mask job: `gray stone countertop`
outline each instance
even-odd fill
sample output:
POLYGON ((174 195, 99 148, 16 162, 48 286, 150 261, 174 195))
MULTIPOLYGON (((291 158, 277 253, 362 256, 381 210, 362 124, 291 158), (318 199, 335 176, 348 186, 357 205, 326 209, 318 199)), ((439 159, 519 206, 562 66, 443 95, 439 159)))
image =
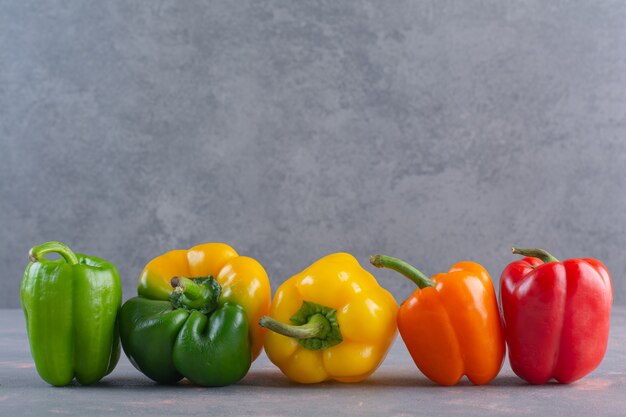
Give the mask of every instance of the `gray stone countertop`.
POLYGON ((116 369, 96 385, 85 387, 77 385, 61 388, 51 387, 39 378, 30 355, 21 310, 0 310, 0 416, 22 417, 51 415, 92 417, 109 415, 166 416, 341 416, 436 416, 451 415, 474 416, 509 415, 532 416, 625 416, 626 410, 626 306, 615 306, 613 312, 609 347, 603 362, 593 373, 571 385, 548 384, 541 386, 531 386, 514 376, 506 360, 500 375, 487 386, 473 386, 466 380, 453 387, 439 387, 419 373, 399 337, 382 366, 368 380, 355 384, 327 383, 315 385, 291 384, 264 354, 254 363, 249 373, 239 384, 222 388, 203 388, 184 383, 172 386, 157 386, 136 370, 123 355, 116 369))

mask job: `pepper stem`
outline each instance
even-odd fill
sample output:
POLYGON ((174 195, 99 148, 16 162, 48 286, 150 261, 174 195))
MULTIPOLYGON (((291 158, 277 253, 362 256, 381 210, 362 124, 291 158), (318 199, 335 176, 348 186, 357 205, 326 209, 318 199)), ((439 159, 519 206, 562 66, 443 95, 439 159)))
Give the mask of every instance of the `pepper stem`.
POLYGON ((377 254, 370 256, 370 263, 376 267, 379 268, 383 267, 388 268, 400 273, 408 278, 416 284, 420 289, 435 286, 435 282, 419 270, 401 259, 389 256, 377 254))
POLYGON ((221 294, 221 287, 212 277, 191 279, 186 277, 177 276, 170 279, 170 285, 173 287, 174 291, 171 297, 172 302, 178 307, 185 308, 189 310, 198 310, 204 313, 207 313, 214 310, 218 302, 219 297, 221 294))
POLYGON ((71 265, 74 265, 79 263, 78 259, 74 252, 66 245, 60 242, 56 241, 52 241, 36 246, 30 249, 28 257, 30 262, 37 262, 45 255, 52 252, 57 253, 68 263, 71 265))
POLYGON ((259 325, 279 334, 297 339, 301 339, 324 338, 330 330, 330 323, 322 314, 318 313, 309 318, 309 320, 306 324, 300 325, 289 325, 276 320, 268 316, 263 316, 259 321, 259 325))
POLYGON ((259 325, 284 336, 294 338, 303 347, 310 350, 318 350, 325 349, 338 344, 343 341, 336 315, 336 309, 332 308, 304 300, 299 310, 290 318, 292 325, 286 324, 276 320, 268 316, 264 316, 259 320, 259 325))
POLYGON ((517 254, 528 257, 532 257, 540 259, 545 263, 555 262, 559 262, 559 260, 548 252, 543 249, 537 248, 518 248, 512 247, 512 253, 517 254))
POLYGON ((196 283, 189 278, 177 276, 178 277, 173 277, 170 281, 171 286, 178 292, 184 293, 187 298, 191 300, 196 300, 201 297, 206 296, 207 292, 209 291, 207 287, 204 287, 196 283))

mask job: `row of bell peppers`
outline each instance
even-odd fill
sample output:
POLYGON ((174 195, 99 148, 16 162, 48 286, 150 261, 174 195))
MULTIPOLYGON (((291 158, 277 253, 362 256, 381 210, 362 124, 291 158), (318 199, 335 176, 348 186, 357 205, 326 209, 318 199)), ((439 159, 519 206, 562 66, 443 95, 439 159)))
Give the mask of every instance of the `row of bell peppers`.
POLYGON ((454 385, 465 375, 473 384, 486 384, 496 377, 502 365, 507 344, 512 371, 530 383, 539 385, 552 379, 569 384, 597 368, 606 351, 612 301, 612 288, 608 270, 596 259, 571 259, 561 262, 541 249, 513 249, 525 257, 506 266, 500 278, 501 311, 488 271, 476 262, 458 262, 448 272, 429 277, 403 260, 378 254, 369 259, 374 266, 393 269, 413 281, 418 288, 400 305, 352 255, 345 253, 330 254, 284 282, 277 290, 271 303, 270 281, 262 265, 254 259, 240 255, 225 243, 206 243, 187 250, 174 250, 149 261, 139 278, 138 295, 122 304, 122 290, 118 272, 114 265, 96 257, 77 254, 61 242, 49 242, 32 248, 20 290, 32 354, 40 377, 52 385, 63 386, 75 379, 82 384, 93 384, 112 371, 120 357, 120 342, 132 365, 157 383, 173 383, 184 378, 203 386, 225 386, 241 380, 264 348, 269 358, 291 380, 305 384, 333 380, 356 383, 370 376, 381 364, 398 331, 422 374, 441 385, 454 385), (60 260, 48 260, 45 254, 58 253, 60 260))

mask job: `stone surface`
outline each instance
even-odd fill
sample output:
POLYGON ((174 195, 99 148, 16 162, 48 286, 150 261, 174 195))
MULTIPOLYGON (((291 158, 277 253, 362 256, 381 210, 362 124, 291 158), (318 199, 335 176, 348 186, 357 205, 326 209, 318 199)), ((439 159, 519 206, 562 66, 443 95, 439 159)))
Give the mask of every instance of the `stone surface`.
POLYGON ((132 367, 124 355, 116 369, 99 383, 89 387, 73 386, 55 389, 39 379, 30 356, 21 310, 0 310, 0 416, 38 417, 44 415, 85 416, 95 417, 112 415, 185 416, 327 416, 450 416, 479 417, 503 415, 514 416, 623 416, 626 409, 625 389, 626 385, 626 306, 614 308, 609 346, 603 362, 592 374, 570 385, 549 384, 541 386, 530 386, 515 376, 506 362, 499 376, 487 386, 473 386, 465 379, 456 387, 439 387, 419 374, 401 341, 397 340, 386 360, 375 374, 364 382, 356 384, 325 383, 316 385, 291 384, 263 353, 254 364, 250 372, 238 385, 211 389, 194 386, 184 383, 174 386, 157 386, 132 367))
MULTIPOLYGON (((81 252, 97 255, 117 263, 124 282, 125 298, 131 297, 141 268, 158 253, 207 241, 227 241, 241 253, 260 259, 276 285, 327 253, 348 250, 366 264, 369 253, 382 252, 406 258, 431 275, 464 258, 484 263, 496 281, 504 265, 515 258, 508 252, 511 245, 547 247, 558 257, 594 256, 605 262, 613 275, 617 303, 626 303, 626 138, 626 4, 618 1, 516 2, 485 0, 362 2, 312 1, 64 1, 1 0, 0 9, 0 263, 3 267, 0 306, 17 308, 19 282, 30 246, 59 239, 81 252)), ((409 294, 412 284, 384 270, 376 275, 401 300, 409 294)))

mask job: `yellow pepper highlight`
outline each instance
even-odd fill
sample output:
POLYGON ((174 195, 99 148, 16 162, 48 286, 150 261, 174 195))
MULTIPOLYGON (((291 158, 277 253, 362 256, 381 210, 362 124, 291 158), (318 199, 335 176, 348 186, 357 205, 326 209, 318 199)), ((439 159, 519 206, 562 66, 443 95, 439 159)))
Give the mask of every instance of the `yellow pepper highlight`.
POLYGON ((345 382, 358 382, 372 374, 383 361, 397 333, 396 318, 398 307, 392 295, 380 286, 372 275, 361 267, 352 255, 345 253, 335 253, 321 259, 303 271, 284 282, 278 289, 273 300, 270 312, 271 318, 264 317, 260 323, 273 329, 265 335, 265 349, 269 358, 291 380, 301 383, 314 383, 330 380, 345 382), (314 337, 307 336, 308 341, 278 334, 275 328, 293 322, 295 317, 306 317, 302 312, 310 307, 309 303, 314 303, 320 307, 326 307, 326 314, 316 314, 314 320, 310 314, 304 326, 286 325, 291 328, 305 328, 310 333, 319 333, 314 337), (339 339, 330 342, 335 344, 326 348, 332 325, 340 334, 339 339))
POLYGON ((260 318, 269 312, 271 293, 269 280, 266 272, 261 264, 252 258, 241 256, 229 245, 222 243, 205 243, 194 247, 188 250, 173 250, 155 258, 148 263, 141 274, 138 285, 138 295, 153 299, 168 300, 172 292, 171 279, 177 276, 181 276, 190 278, 211 276, 218 281, 222 289, 220 302, 231 301, 242 306, 246 313, 250 327, 249 331, 251 344, 252 360, 258 357, 263 347, 263 338, 266 330, 257 324, 260 318))

